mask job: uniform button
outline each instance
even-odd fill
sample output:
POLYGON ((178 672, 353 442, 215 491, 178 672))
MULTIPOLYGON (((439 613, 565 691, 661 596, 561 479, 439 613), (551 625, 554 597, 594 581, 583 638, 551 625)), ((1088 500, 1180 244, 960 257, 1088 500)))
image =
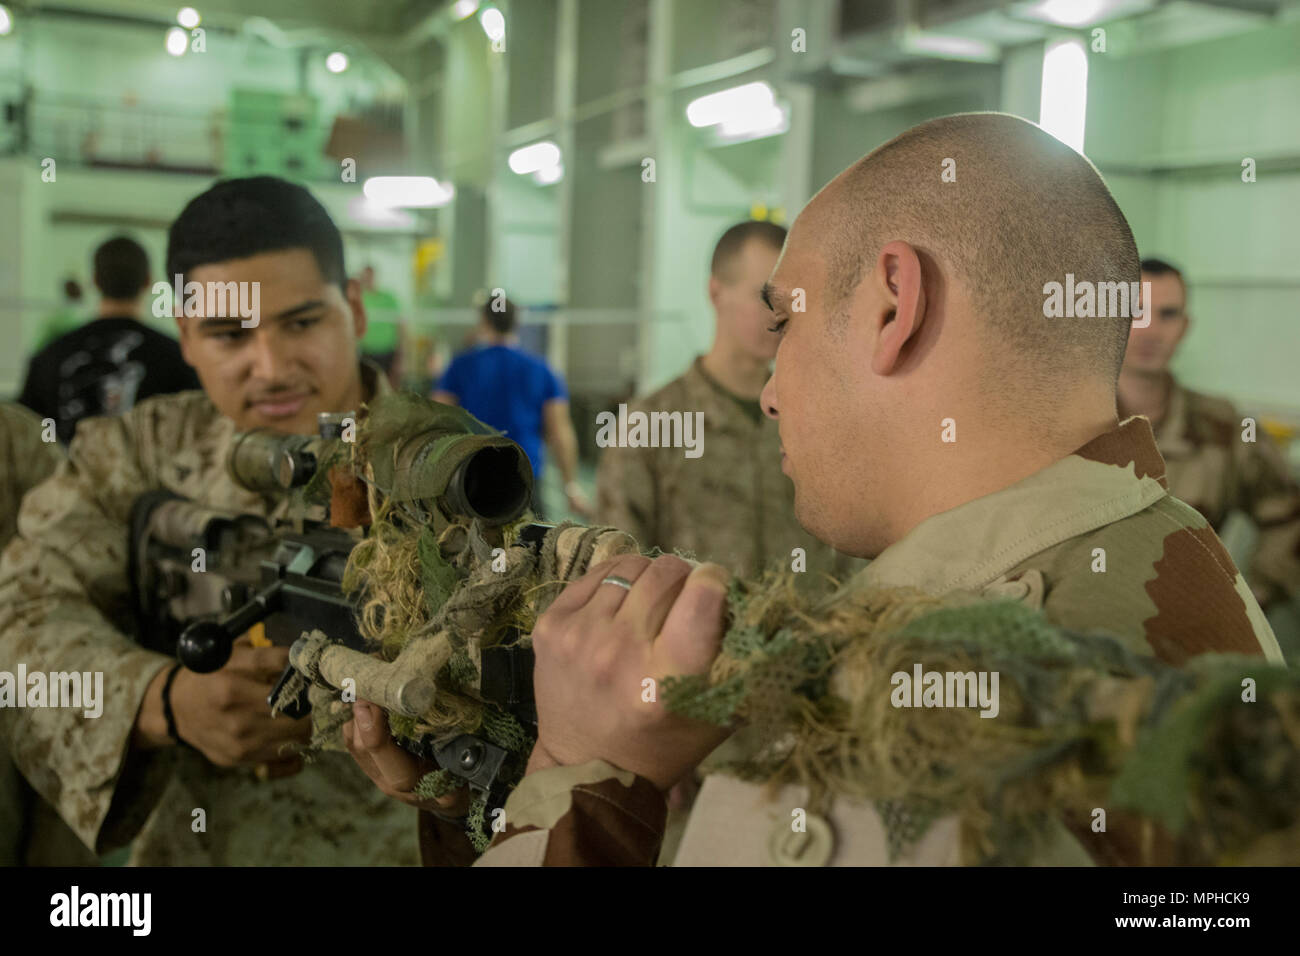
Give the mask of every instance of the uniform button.
POLYGON ((834 848, 834 837, 830 824, 821 816, 810 814, 806 817, 804 832, 793 831, 791 821, 779 820, 770 834, 768 848, 769 861, 774 865, 815 867, 826 865, 830 859, 834 848))

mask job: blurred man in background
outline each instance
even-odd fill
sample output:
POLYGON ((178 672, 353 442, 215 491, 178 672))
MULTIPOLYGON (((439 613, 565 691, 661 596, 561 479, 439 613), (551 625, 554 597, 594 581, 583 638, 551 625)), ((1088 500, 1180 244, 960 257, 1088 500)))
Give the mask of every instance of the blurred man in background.
POLYGON ((18 400, 43 418, 53 418, 60 441, 70 443, 80 419, 101 415, 115 415, 128 411, 139 401, 149 397, 199 387, 193 371, 183 360, 177 342, 139 321, 151 283, 147 253, 136 241, 121 235, 102 244, 94 253, 94 281, 101 297, 95 320, 56 339, 31 358, 24 388, 18 400))
POLYGON ((707 293, 716 319, 714 341, 708 353, 696 358, 685 374, 629 406, 628 411, 704 412, 702 455, 687 458, 681 448, 608 447, 598 466, 598 520, 631 533, 643 547, 685 552, 721 564, 740 575, 753 575, 779 560, 791 566, 794 548, 802 548, 816 570, 831 570, 832 552, 800 527, 794 516, 792 483, 780 472, 781 444, 776 423, 764 417, 759 399, 779 343, 761 292, 779 257, 787 229, 771 222, 750 221, 731 226, 715 244, 707 293))
POLYGON ((580 517, 590 517, 590 507, 577 480, 577 439, 569 413, 568 395, 563 379, 542 359, 518 348, 516 305, 503 295, 493 295, 482 307, 477 333, 478 345, 453 359, 437 383, 432 397, 439 402, 459 405, 491 427, 496 428, 518 443, 529 457, 534 473, 534 510, 540 515, 546 512, 540 496, 545 460, 543 443, 551 449, 562 476, 568 507, 580 517))
MULTIPOLYGON (((1147 327, 1133 327, 1118 384, 1120 416, 1145 415, 1151 422, 1163 458, 1171 493, 1195 507, 1219 533, 1232 512, 1241 512, 1252 520, 1260 534, 1253 554, 1242 570, 1261 606, 1270 613, 1300 596, 1300 491, 1284 459, 1262 428, 1251 429, 1255 440, 1246 440, 1242 414, 1227 400, 1195 392, 1180 385, 1168 369, 1189 326, 1186 286, 1180 270, 1164 261, 1152 258, 1142 261, 1142 280, 1151 283, 1151 321, 1147 327)), ((1285 644, 1291 637, 1279 631, 1278 638, 1285 644)))
POLYGON ((287 647, 254 646, 248 635, 237 641, 228 664, 213 673, 198 674, 137 643, 128 555, 133 507, 143 493, 167 491, 217 510, 267 517, 283 512, 289 502, 247 491, 229 477, 225 463, 235 433, 261 426, 292 434, 316 434, 318 413, 356 410, 388 387, 376 368, 358 363, 357 343, 367 327, 358 284, 345 276, 341 235, 322 206, 307 190, 270 176, 221 181, 189 203, 169 230, 168 273, 196 283, 258 283, 261 315, 253 328, 227 314, 177 317, 182 349, 204 390, 154 397, 119 417, 86 419, 56 473, 27 496, 19 513, 19 532, 0 562, 0 661, 24 662, 29 671, 75 670, 102 674, 102 714, 92 719, 76 708, 0 708, 0 729, 21 772, 95 853, 130 844, 137 865, 314 865, 415 864, 418 860, 416 812, 381 796, 345 755, 326 753, 305 766, 292 749, 310 736, 310 721, 272 717, 265 699, 288 661, 287 647))

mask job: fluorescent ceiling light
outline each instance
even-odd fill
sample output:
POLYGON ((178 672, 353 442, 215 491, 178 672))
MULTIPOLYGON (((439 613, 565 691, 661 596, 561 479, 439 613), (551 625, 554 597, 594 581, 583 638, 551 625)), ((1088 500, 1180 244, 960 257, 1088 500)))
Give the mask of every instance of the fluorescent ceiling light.
POLYGON ((496 42, 505 36, 505 20, 502 12, 494 7, 489 7, 480 14, 480 22, 489 39, 496 42))
POLYGON ((556 166, 561 162, 561 151, 555 143, 550 141, 542 141, 513 151, 508 158, 509 168, 517 174, 523 175, 556 166))
POLYGON ((687 107, 687 117, 692 126, 703 127, 725 123, 745 123, 748 118, 767 113, 776 104, 772 88, 765 82, 760 81, 725 90, 695 99, 687 107))
POLYGON ((732 143, 767 137, 784 133, 789 129, 788 112, 779 106, 774 106, 767 110, 752 114, 746 117, 724 121, 717 126, 718 138, 724 142, 732 143))
POLYGON ((956 36, 947 36, 921 32, 904 34, 901 46, 905 51, 932 55, 945 58, 983 62, 996 62, 999 57, 999 50, 996 45, 983 40, 956 36))
POLYGON ((475 13, 479 5, 479 0, 456 0, 451 9, 452 16, 458 21, 466 19, 475 13))
POLYGON ((177 14, 177 21, 181 27, 188 29, 192 29, 198 26, 201 21, 200 15, 194 7, 182 7, 177 14))
POLYGON ((335 51, 327 55, 325 62, 326 68, 331 72, 337 74, 347 70, 349 63, 348 58, 343 52, 335 51))
POLYGON ((1048 44, 1043 59, 1039 126, 1082 154, 1085 133, 1088 65, 1083 43, 1076 38, 1048 44))
POLYGON ((533 175, 534 181, 541 185, 550 185, 558 182, 563 178, 564 168, 562 163, 556 163, 555 165, 544 167, 536 171, 533 175))
POLYGON ((383 206, 359 194, 348 201, 347 210, 353 221, 363 225, 379 228, 413 228, 416 224, 415 216, 405 210, 383 206))
POLYGON ((454 196, 454 188, 449 184, 441 184, 432 177, 423 176, 399 177, 370 177, 363 183, 363 193, 366 198, 381 206, 389 208, 428 208, 446 205, 454 196))
POLYGON ((189 42, 189 36, 186 31, 178 27, 174 27, 168 30, 165 39, 165 46, 168 53, 173 56, 177 57, 181 56, 186 52, 189 42))
POLYGON ((1115 0, 1042 0, 1026 8, 1024 12, 1030 16, 1064 26, 1077 27, 1086 25, 1102 19, 1110 13, 1113 8, 1119 5, 1115 0))

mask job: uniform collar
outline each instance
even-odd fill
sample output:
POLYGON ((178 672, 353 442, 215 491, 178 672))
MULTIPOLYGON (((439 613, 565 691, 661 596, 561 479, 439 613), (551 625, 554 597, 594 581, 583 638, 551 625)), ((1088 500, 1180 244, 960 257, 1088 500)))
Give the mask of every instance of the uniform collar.
MULTIPOLYGON (((715 425, 722 421, 730 421, 763 424, 763 416, 753 419, 749 418, 741 407, 746 401, 720 384, 704 367, 703 356, 698 356, 683 376, 683 380, 697 405, 715 425)), ((756 398, 753 405, 759 405, 756 398)))
POLYGON ((1166 495, 1165 467, 1146 417, 1133 417, 1090 441, 1071 454, 1015 484, 924 520, 902 539, 884 550, 862 573, 867 585, 885 587, 913 586, 936 594, 958 589, 979 589, 993 582, 1030 557, 1067 540, 1140 512, 1166 495))

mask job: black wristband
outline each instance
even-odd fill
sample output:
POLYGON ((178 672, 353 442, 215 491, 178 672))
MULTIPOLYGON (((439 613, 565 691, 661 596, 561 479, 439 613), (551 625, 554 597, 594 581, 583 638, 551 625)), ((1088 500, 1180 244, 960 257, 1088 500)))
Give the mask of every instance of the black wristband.
POLYGON ((177 730, 175 718, 171 702, 171 690, 172 684, 178 672, 184 665, 178 662, 169 671, 162 690, 162 700, 163 710, 168 736, 178 744, 186 747, 190 746, 180 738, 177 730))

